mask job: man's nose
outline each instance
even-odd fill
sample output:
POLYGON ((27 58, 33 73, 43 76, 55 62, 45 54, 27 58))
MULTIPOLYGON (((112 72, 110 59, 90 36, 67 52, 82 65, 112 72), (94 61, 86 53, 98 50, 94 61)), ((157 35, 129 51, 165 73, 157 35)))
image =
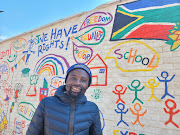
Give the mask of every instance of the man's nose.
POLYGON ((80 85, 81 84, 81 80, 80 79, 76 79, 75 82, 76 85, 80 85))

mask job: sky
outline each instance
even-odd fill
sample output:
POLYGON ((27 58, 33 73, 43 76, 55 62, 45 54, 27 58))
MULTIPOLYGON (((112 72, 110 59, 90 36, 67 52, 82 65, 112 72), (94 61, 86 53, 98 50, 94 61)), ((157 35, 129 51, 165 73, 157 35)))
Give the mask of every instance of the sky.
POLYGON ((0 39, 1 41, 29 31, 42 26, 53 22, 67 17, 81 12, 88 11, 92 10, 100 5, 114 0, 0 0, 0 11, 4 11, 5 12, 0 12, 0 39))

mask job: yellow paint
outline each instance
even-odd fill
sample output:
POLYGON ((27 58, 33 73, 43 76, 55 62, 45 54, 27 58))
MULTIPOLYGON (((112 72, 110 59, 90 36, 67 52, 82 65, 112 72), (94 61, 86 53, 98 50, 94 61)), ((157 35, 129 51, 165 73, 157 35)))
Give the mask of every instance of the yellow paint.
POLYGON ((133 17, 137 17, 137 19, 125 26, 117 31, 113 33, 112 38, 117 35, 117 34, 121 32, 132 24, 143 18, 143 16, 134 15, 121 11, 117 10, 119 11, 116 11, 125 15, 133 17))
POLYGON ((118 130, 113 130, 113 135, 118 135, 116 133, 120 131, 118 130))
POLYGON ((50 70, 46 68, 42 70, 41 70, 38 75, 40 76, 41 73, 45 71, 48 71, 50 77, 51 73, 50 70))
POLYGON ((169 39, 170 37, 173 41, 174 39, 174 42, 172 46, 171 45, 171 50, 173 50, 177 48, 179 45, 180 47, 180 31, 178 30, 172 30, 171 33, 172 31, 173 35, 169 35, 169 39))
POLYGON ((151 71, 155 69, 158 65, 159 61, 160 58, 158 53, 152 48, 143 42, 137 40, 133 40, 131 41, 127 41, 120 43, 116 45, 112 48, 110 50, 107 55, 106 54, 105 61, 107 59, 111 59, 111 58, 115 59, 116 65, 117 68, 124 72, 130 72, 145 71, 151 71), (153 51, 157 57, 157 61, 153 67, 152 65, 150 69, 136 69, 130 70, 122 69, 118 64, 117 59, 118 58, 114 57, 109 56, 111 57, 108 56, 112 50, 116 48, 118 46, 123 45, 129 43, 138 43, 142 45, 147 47, 149 49, 153 51))
POLYGON ((79 59, 81 59, 83 55, 87 52, 86 50, 82 50, 82 51, 81 50, 78 54, 79 59), (81 51, 82 52, 82 54, 80 55, 81 51))
POLYGON ((18 46, 19 44, 19 48, 22 44, 22 40, 20 39, 18 46))
POLYGON ((155 98, 154 92, 154 88, 159 86, 159 82, 156 86, 155 83, 155 79, 150 79, 148 82, 149 86, 148 87, 145 83, 144 85, 148 88, 151 88, 152 94, 148 101, 150 101, 152 98, 156 99, 159 103, 160 101, 156 96, 155 98))

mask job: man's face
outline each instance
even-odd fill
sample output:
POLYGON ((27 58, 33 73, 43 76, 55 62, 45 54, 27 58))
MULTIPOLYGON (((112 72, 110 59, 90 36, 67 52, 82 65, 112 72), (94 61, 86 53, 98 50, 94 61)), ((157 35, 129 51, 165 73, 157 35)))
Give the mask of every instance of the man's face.
POLYGON ((88 87, 89 81, 89 76, 87 72, 85 70, 81 69, 75 69, 71 71, 70 71, 67 78, 66 83, 66 87, 67 93, 71 98, 75 98, 75 99, 79 97, 85 93, 88 87))

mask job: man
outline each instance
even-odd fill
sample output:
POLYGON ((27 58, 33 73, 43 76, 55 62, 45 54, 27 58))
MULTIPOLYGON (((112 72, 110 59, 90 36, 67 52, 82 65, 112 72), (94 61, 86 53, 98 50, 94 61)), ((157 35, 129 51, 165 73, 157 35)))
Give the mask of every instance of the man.
POLYGON ((90 85, 91 83, 92 75, 90 69, 84 64, 79 63, 73 65, 67 70, 67 74, 65 80, 66 85, 59 87, 56 92, 54 96, 45 98, 41 100, 32 119, 26 134, 29 135, 102 135, 102 134, 99 111, 97 106, 94 102, 87 101, 86 97, 84 94, 90 85))

